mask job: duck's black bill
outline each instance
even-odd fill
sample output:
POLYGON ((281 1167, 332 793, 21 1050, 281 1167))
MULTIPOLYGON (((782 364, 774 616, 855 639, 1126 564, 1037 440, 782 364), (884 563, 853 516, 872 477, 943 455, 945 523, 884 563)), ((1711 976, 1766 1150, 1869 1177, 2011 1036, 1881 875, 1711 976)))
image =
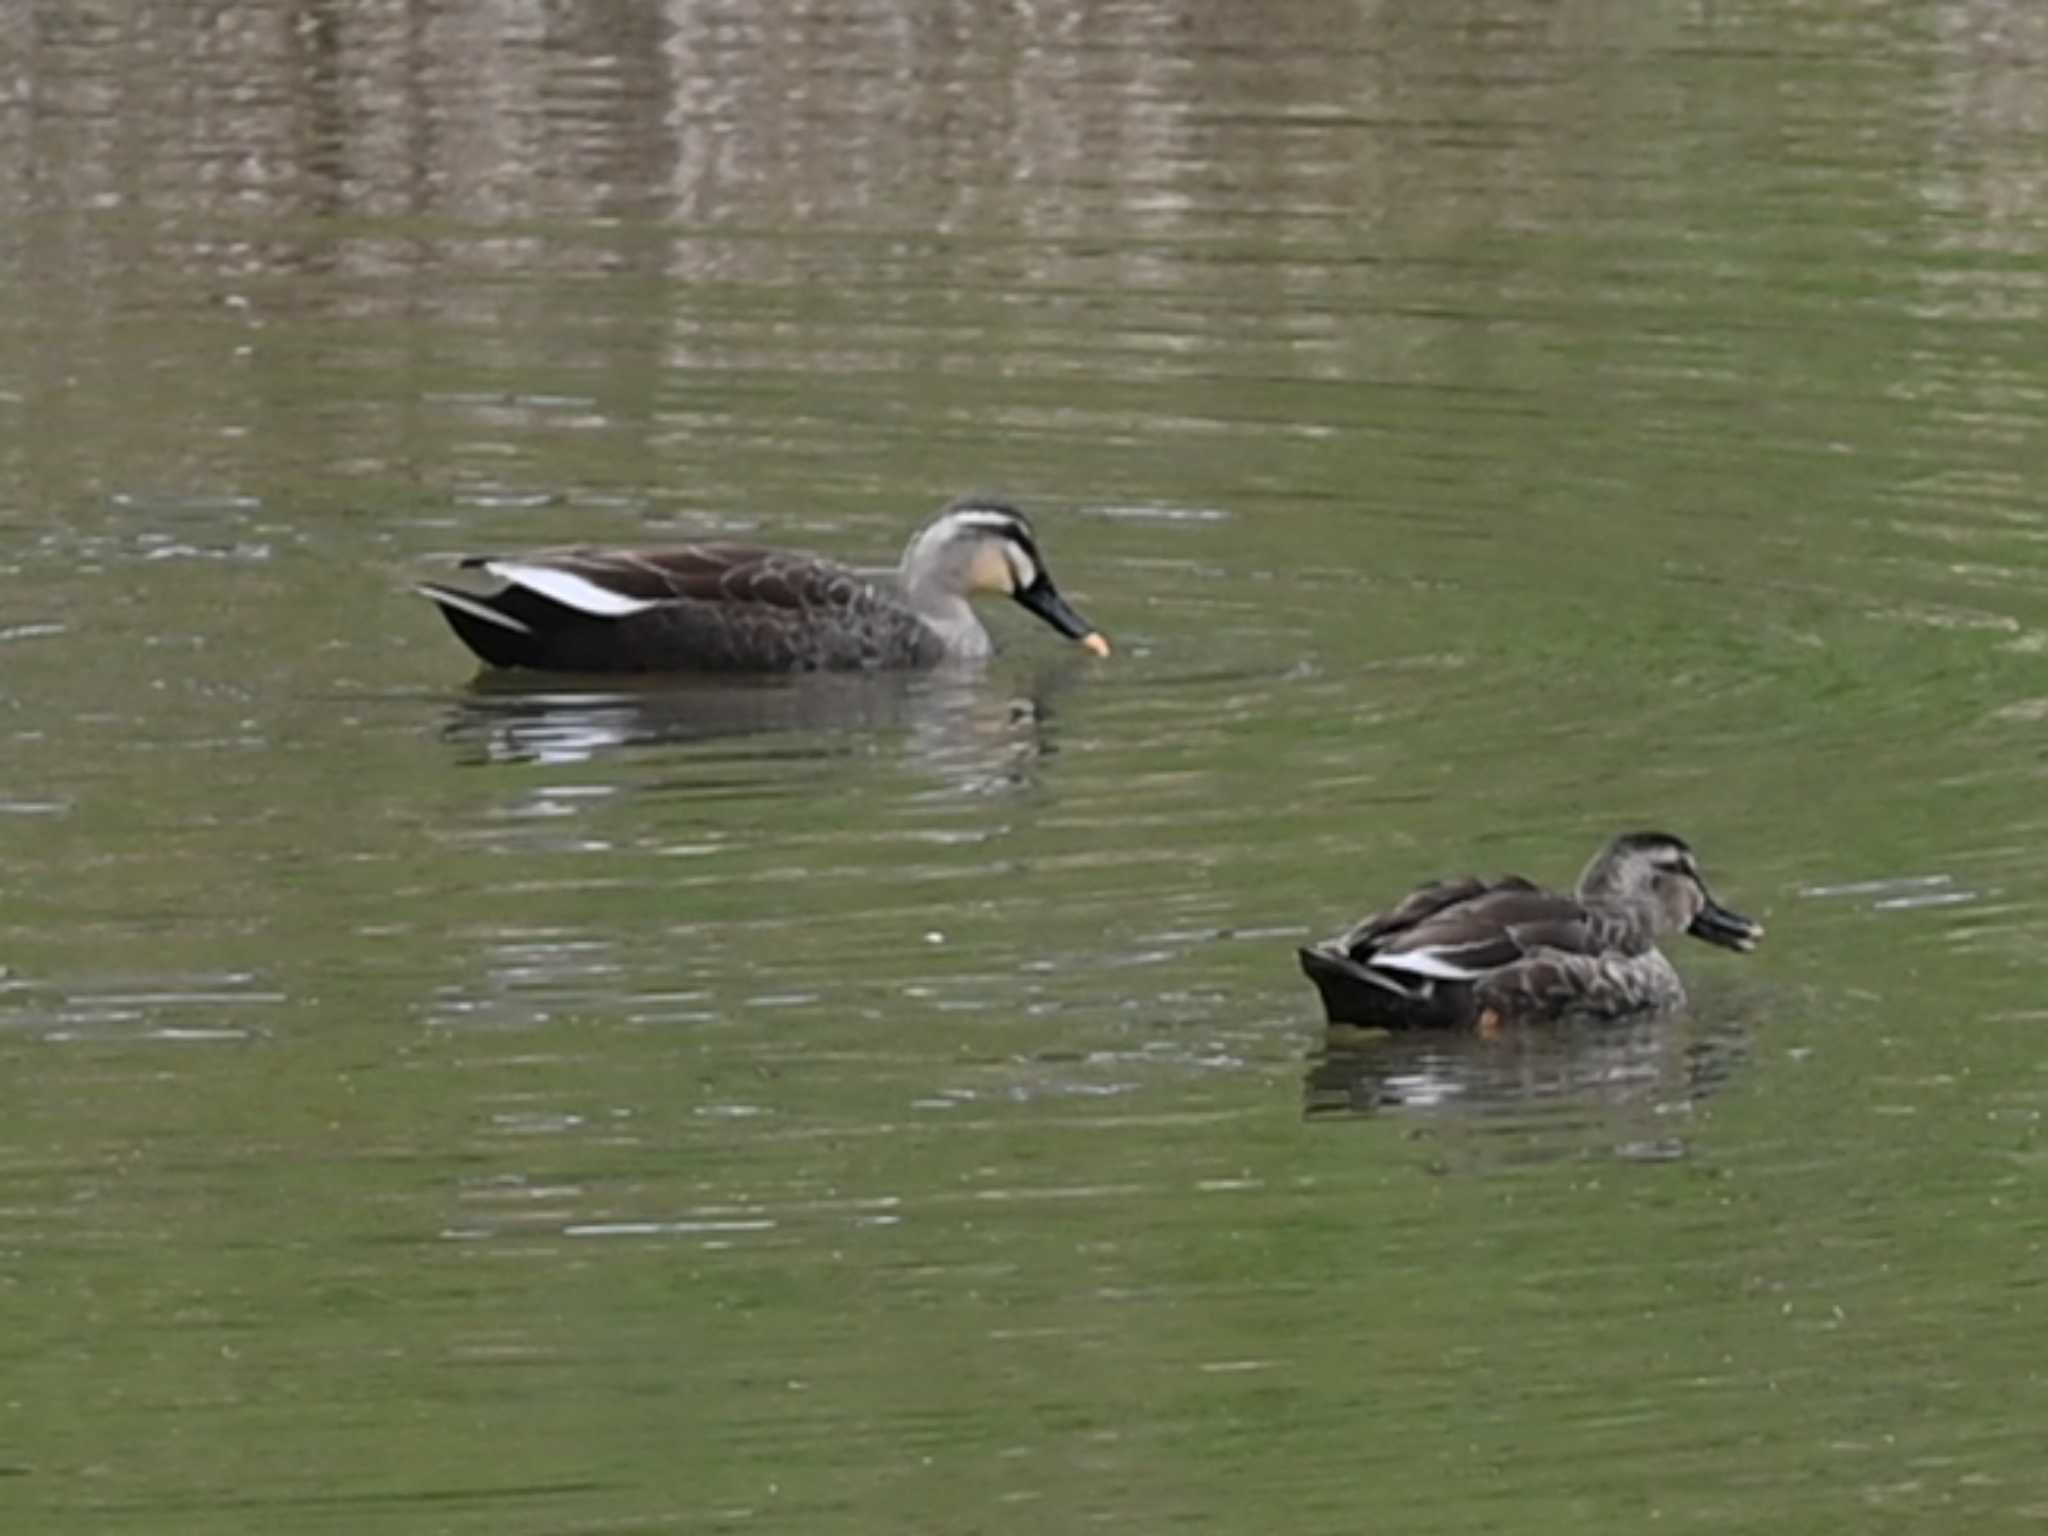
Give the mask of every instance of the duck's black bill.
POLYGON ((1716 945, 1742 952, 1753 950, 1764 934, 1763 925, 1709 900, 1692 921, 1687 930, 1690 935, 1716 945))
POLYGON ((1080 641, 1099 654, 1107 652, 1107 642, 1065 601, 1049 578, 1041 574, 1036 582, 1015 594, 1015 600, 1038 616, 1068 638, 1080 641))

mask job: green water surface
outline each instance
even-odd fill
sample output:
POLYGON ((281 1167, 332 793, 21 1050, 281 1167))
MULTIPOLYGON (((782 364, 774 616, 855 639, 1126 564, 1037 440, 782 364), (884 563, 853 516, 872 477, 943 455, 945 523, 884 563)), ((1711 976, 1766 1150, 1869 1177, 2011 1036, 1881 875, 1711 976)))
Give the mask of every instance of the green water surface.
POLYGON ((0 18, 0 1389, 0 1524, 25 1532, 2003 1531, 2048 1521, 2045 1171, 2048 626, 2042 155, 2048 21, 2023 4, 1402 3, 407 7, 336 0, 154 8, 90 0, 0 18), (1066 592, 1118 646, 1100 665, 1018 612, 991 613, 1005 652, 986 674, 737 688, 484 682, 409 583, 455 551, 734 535, 883 561, 937 504, 968 487, 1019 497, 1066 592), (1566 882, 1607 835, 1645 825, 1688 837, 1726 901, 1769 926, 1754 957, 1676 943, 1692 1011, 1648 1026, 1405 1048, 1326 1037, 1292 951, 1428 877, 1474 869, 1566 882))

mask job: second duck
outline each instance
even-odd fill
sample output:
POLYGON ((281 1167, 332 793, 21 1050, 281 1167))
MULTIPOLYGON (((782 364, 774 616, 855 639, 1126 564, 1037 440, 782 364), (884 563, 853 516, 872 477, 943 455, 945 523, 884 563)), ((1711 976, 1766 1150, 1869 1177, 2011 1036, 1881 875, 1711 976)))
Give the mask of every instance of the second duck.
POLYGON ((1616 837, 1589 863, 1569 896, 1512 876, 1489 882, 1467 876, 1421 887, 1389 910, 1367 917, 1339 936, 1300 950, 1301 967, 1320 992, 1330 1022, 1395 1029, 1475 1027, 1489 1033, 1505 1024, 1572 1014, 1609 1017, 1682 1005, 1684 987, 1656 941, 1678 931, 1745 953, 1763 937, 1763 926, 1718 904, 1709 893, 1693 851, 1675 835, 1637 831, 1616 837))

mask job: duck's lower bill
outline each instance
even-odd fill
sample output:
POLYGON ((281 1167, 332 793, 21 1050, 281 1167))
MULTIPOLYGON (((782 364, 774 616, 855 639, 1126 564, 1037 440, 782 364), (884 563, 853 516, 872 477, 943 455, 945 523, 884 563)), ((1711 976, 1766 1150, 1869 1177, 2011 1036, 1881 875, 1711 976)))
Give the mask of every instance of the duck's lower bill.
POLYGON ((1100 632, 1090 631, 1079 642, 1083 648, 1099 658, 1107 658, 1111 652, 1111 645, 1100 632))
POLYGON ((1691 935, 1716 945, 1741 952, 1753 951, 1764 935, 1763 925, 1710 901, 1693 920, 1688 929, 1691 935))

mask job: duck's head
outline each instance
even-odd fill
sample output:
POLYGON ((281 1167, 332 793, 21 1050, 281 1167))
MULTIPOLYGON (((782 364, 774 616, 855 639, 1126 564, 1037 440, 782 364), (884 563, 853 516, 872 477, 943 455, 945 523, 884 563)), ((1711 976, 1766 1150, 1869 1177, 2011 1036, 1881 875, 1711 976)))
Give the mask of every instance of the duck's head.
POLYGON ((1587 865, 1579 880, 1578 895, 1583 902, 1647 911, 1657 934, 1682 931, 1713 944, 1743 952, 1753 950, 1764 934, 1762 925, 1715 902, 1692 851, 1681 839, 1663 832, 1633 832, 1617 837, 1587 865))
POLYGON ((962 598, 985 592, 1009 596, 1063 634, 1098 656, 1108 656, 1109 642, 1066 603, 1053 582, 1037 546, 1029 522, 1017 509, 996 500, 968 499, 954 503, 911 540, 903 555, 899 574, 908 587, 933 587, 962 598))

